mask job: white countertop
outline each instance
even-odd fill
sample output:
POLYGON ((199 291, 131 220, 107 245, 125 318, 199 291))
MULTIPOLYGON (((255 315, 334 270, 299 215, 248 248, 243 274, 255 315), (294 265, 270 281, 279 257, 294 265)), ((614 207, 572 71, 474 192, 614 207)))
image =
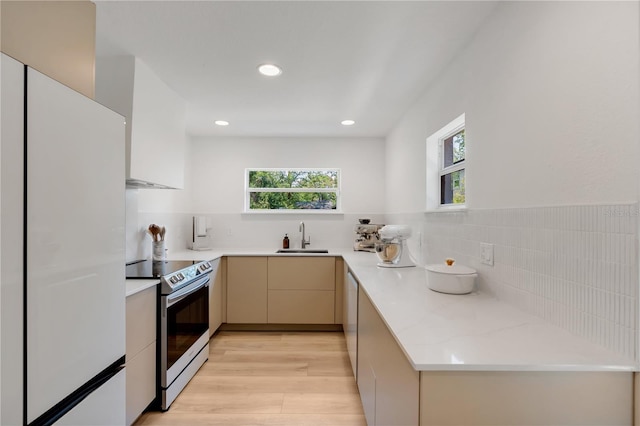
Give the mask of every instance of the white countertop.
POLYGON ((167 254, 167 260, 212 260, 224 256, 312 256, 342 256, 345 249, 326 248, 330 253, 277 253, 278 248, 270 248, 232 249, 218 249, 201 251, 187 250, 172 252, 167 254))
POLYGON ((130 296, 146 289, 150 287, 154 287, 160 283, 160 279, 126 279, 126 297, 130 296))
MULTIPOLYGON (((329 254, 311 254, 315 256, 342 256, 379 313, 408 359, 416 370, 469 371, 637 371, 638 367, 634 361, 576 336, 537 317, 519 310, 487 294, 477 292, 467 295, 447 295, 428 290, 425 271, 422 267, 402 268, 380 268, 376 266, 377 258, 374 253, 356 252, 350 249, 329 249, 329 254)), ((186 250, 169 254, 168 260, 211 260, 224 256, 281 256, 272 249, 232 249, 201 251, 186 250)), ((129 281, 154 281, 150 280, 127 280, 127 294, 129 294, 129 281)))
POLYGON ((429 290, 426 283, 426 274, 424 268, 380 268, 376 266, 377 256, 369 253, 352 252, 342 254, 345 260, 416 370, 535 371, 635 371, 637 367, 634 361, 574 335, 537 317, 526 313, 489 295, 477 292, 466 295, 448 295, 429 290))

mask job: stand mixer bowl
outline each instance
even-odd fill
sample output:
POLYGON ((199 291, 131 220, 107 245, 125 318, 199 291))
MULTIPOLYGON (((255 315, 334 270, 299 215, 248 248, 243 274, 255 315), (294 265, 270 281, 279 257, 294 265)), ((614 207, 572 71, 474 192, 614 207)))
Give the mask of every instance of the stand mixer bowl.
POLYGON ((396 242, 379 242, 375 244, 375 250, 378 257, 382 262, 387 263, 396 263, 400 257, 402 252, 402 247, 400 243, 396 242))

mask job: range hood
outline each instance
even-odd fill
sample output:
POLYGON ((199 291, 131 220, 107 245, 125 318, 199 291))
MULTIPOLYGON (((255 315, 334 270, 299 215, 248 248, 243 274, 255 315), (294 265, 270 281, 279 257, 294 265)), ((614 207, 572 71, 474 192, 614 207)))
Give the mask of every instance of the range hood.
POLYGON ((137 179, 126 179, 126 188, 135 189, 179 189, 173 187, 141 180, 137 179))
POLYGON ((186 102, 169 87, 147 66, 138 58, 129 55, 96 57, 96 100, 124 116, 126 120, 125 132, 126 174, 126 188, 165 189, 182 189, 184 185, 186 130, 185 124, 186 102))

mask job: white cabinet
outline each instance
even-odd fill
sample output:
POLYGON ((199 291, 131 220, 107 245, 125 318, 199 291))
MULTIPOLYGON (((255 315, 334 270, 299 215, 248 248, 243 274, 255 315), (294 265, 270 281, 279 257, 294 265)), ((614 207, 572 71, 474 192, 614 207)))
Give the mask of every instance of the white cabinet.
POLYGON ((127 297, 126 302, 126 424, 131 425, 150 403, 155 399, 156 393, 156 333, 157 287, 153 286, 127 297))
POLYGON ((186 103, 139 59, 132 56, 96 57, 96 100, 127 117, 126 129, 127 181, 128 186, 184 188, 185 134, 185 123, 186 103))

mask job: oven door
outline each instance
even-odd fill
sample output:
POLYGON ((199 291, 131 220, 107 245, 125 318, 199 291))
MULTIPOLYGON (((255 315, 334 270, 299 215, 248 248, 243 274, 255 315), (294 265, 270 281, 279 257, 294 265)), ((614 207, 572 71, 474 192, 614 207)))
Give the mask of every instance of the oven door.
POLYGON ((208 274, 193 283, 173 293, 161 297, 161 314, 160 323, 161 333, 160 350, 161 384, 163 388, 167 388, 207 342, 209 335, 208 327, 209 315, 209 286, 210 276, 208 274))

